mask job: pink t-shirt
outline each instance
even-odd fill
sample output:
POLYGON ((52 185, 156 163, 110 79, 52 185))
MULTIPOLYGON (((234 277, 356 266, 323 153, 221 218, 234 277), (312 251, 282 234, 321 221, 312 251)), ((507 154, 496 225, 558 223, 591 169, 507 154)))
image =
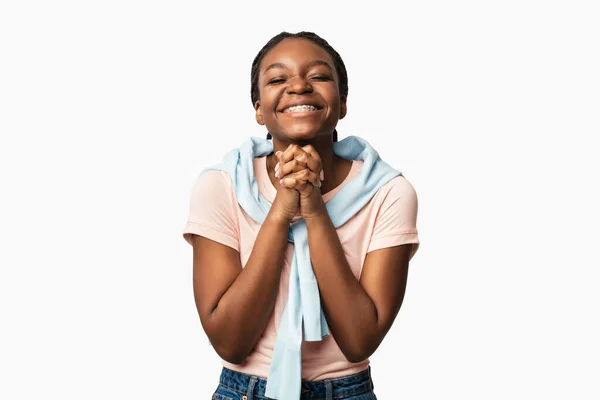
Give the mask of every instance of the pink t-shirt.
MULTIPOLYGON (((379 249, 413 242, 410 259, 420 246, 416 224, 418 206, 416 193, 412 185, 401 175, 386 183, 361 210, 337 230, 349 264, 355 276, 359 279, 366 253, 379 249)), ((192 234, 197 234, 231 247, 240 253, 242 268, 246 265, 261 226, 249 217, 237 202, 231 179, 227 172, 216 170, 209 170, 199 176, 192 187, 189 217, 183 232, 184 239, 192 245, 192 234)), ((267 379, 280 319, 288 297, 289 273, 295 244, 288 243, 278 293, 273 310, 265 329, 253 350, 242 364, 232 364, 222 359, 223 364, 226 368, 267 379)), ((360 372, 369 366, 369 359, 356 363, 348 362, 331 334, 321 341, 302 343, 302 379, 315 380, 339 377, 360 372)), ((266 166, 266 156, 254 158, 254 171, 260 193, 270 204, 274 201, 277 191, 270 180, 266 166)), ((363 164, 363 160, 355 160, 347 177, 338 187, 324 194, 323 198, 326 203, 340 190, 342 186, 359 172, 363 164)))

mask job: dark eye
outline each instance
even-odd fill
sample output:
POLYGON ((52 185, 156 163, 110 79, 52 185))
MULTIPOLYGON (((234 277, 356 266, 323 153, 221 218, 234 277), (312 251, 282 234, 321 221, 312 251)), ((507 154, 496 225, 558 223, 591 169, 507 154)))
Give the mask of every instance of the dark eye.
POLYGON ((274 78, 270 80, 269 79, 268 84, 274 84, 274 85, 282 83, 285 81, 283 78, 274 78))
POLYGON ((310 78, 312 79, 320 81, 327 81, 332 79, 329 76, 325 75, 315 75, 310 78))

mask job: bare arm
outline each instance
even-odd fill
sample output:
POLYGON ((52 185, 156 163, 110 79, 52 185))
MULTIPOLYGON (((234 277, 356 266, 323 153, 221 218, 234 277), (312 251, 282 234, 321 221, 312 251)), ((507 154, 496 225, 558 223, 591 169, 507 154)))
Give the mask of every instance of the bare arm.
POLYGON ((279 217, 274 213, 270 212, 261 227, 247 264, 242 269, 239 252, 228 246, 197 235, 193 235, 193 274, 194 294, 197 308, 203 328, 220 357, 229 362, 236 364, 242 363, 255 346, 268 321, 276 300, 287 241, 289 221, 279 217))
POLYGON ((402 304, 406 286, 411 244, 407 244, 376 250, 367 254, 359 282, 352 273, 335 228, 326 212, 318 217, 307 220, 309 245, 313 269, 318 282, 322 305, 330 328, 341 350, 350 362, 359 362, 369 357, 377 348, 389 330, 402 304))
MULTIPOLYGON (((358 362, 367 358, 375 351, 389 330, 401 306, 405 291, 410 257, 414 239, 410 237, 411 243, 394 245, 374 242, 374 251, 370 251, 365 258, 360 281, 356 279, 349 265, 335 228, 328 214, 321 192, 321 183, 316 178, 322 171, 320 156, 311 145, 300 147, 294 144, 289 146, 281 158, 282 168, 280 173, 285 186, 295 188, 300 194, 300 210, 308 229, 308 240, 312 265, 318 284, 323 308, 330 328, 341 350, 349 361, 358 362)), ((371 240, 416 233, 417 196, 412 185, 400 178, 386 195, 376 220, 371 240)))

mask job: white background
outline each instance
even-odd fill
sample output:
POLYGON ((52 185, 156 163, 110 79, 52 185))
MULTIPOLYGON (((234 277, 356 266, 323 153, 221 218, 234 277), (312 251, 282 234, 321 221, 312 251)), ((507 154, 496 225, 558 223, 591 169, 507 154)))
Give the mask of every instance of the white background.
POLYGON ((250 136, 264 136, 267 132, 255 123, 249 93, 250 64, 257 51, 277 32, 311 30, 326 38, 343 57, 349 73, 348 117, 338 124, 340 139, 353 134, 364 137, 413 184, 419 197, 420 250, 412 260, 404 304, 392 329, 371 360, 376 391, 379 399, 600 399, 599 246, 598 144, 600 129, 600 16, 592 1, 425 1, 387 5, 372 0, 355 6, 340 2, 214 2, 210 5, 191 1, 14 1, 0 4, 0 269, 0 399, 209 399, 217 385, 221 364, 202 330, 192 295, 192 249, 182 238, 191 187, 199 172, 250 136))

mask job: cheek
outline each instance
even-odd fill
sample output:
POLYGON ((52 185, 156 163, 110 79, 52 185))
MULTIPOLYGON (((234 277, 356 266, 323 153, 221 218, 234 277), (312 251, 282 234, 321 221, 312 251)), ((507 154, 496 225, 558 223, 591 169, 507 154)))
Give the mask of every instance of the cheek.
POLYGON ((339 98, 337 97, 333 97, 329 102, 330 110, 332 114, 338 115, 341 109, 341 102, 339 98))
POLYGON ((272 112, 275 109, 276 99, 277 98, 275 94, 269 91, 265 91, 261 96, 261 103, 264 111, 272 112))
POLYGON ((338 110, 340 109, 341 105, 341 99, 338 91, 337 88, 331 87, 330 86, 326 92, 326 98, 329 105, 331 109, 338 110))

